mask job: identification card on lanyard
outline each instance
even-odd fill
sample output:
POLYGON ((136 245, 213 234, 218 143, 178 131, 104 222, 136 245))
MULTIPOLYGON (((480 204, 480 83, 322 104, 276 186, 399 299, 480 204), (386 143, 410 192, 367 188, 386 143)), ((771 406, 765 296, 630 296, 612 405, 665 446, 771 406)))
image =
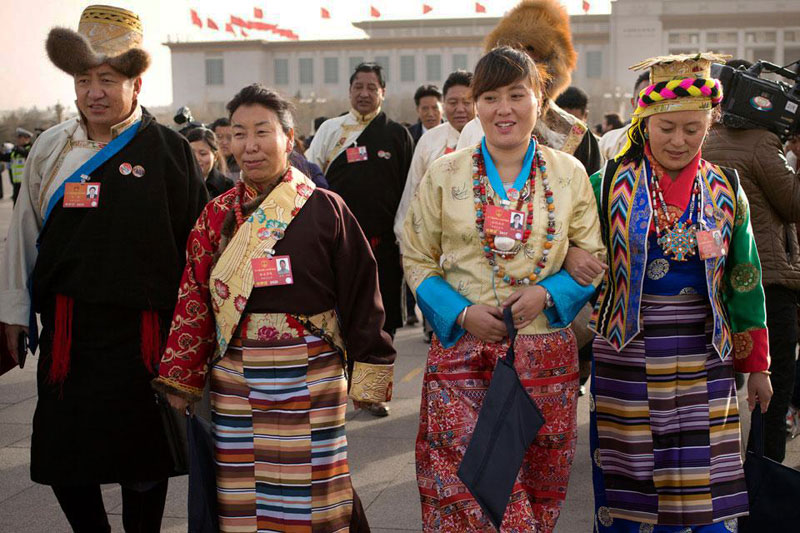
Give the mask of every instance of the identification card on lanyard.
POLYGON ((80 183, 66 183, 64 191, 63 208, 96 208, 99 204, 101 183, 82 182, 80 183))
POLYGON ((505 209, 501 207, 493 205, 487 205, 485 216, 484 231, 488 234, 498 236, 507 237, 512 239, 521 240, 523 236, 524 226, 524 213, 520 211, 505 209))
POLYGON ((292 268, 290 258, 287 254, 283 256, 273 256, 251 259, 251 265, 253 272, 254 287, 265 287, 287 285, 293 284, 292 268))
POLYGON ((368 160, 367 146, 354 146, 346 149, 346 155, 348 163, 352 163, 364 161, 368 160))
POLYGON ((727 251, 724 245, 724 240, 720 229, 714 229, 705 231, 696 231, 696 238, 700 260, 703 260, 725 256, 727 251))

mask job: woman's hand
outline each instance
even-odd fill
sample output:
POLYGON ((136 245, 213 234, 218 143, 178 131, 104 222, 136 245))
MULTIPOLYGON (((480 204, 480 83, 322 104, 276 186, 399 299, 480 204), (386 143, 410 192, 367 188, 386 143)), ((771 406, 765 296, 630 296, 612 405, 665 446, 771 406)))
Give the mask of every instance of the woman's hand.
POLYGON ((495 343, 502 342, 507 333, 503 318, 502 312, 499 308, 486 305, 477 304, 469 306, 466 317, 464 321, 463 328, 471 334, 484 342, 495 343))
POLYGON ((563 266, 575 281, 584 286, 590 285, 596 277, 608 269, 608 265, 602 261, 598 260, 594 255, 578 247, 571 246, 564 261, 563 266))
POLYGON ((768 374, 755 372, 757 373, 750 373, 747 384, 747 399, 750 411, 753 411, 757 402, 760 404, 762 414, 767 411, 773 392, 770 379, 768 374))
POLYGON ((181 413, 184 413, 189 405, 189 401, 185 398, 181 396, 175 394, 169 393, 165 393, 165 394, 170 405, 181 413))
POLYGON ((25 326, 0 323, 0 327, 5 330, 7 348, 11 356, 15 363, 19 364, 18 357, 18 351, 19 347, 18 343, 20 334, 24 332, 27 337, 29 329, 25 326))
POLYGON ((515 292, 500 305, 503 307, 510 307, 514 321, 515 326, 518 330, 523 328, 530 324, 544 309, 546 301, 546 289, 538 284, 534 286, 523 288, 515 292))

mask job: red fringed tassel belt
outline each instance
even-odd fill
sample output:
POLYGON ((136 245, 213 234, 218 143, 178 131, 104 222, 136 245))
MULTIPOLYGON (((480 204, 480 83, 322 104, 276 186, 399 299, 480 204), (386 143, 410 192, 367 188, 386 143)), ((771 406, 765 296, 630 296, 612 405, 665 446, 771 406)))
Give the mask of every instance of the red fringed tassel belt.
MULTIPOLYGON (((56 298, 55 313, 55 325, 52 352, 52 362, 47 381, 52 384, 62 384, 69 373, 72 332, 74 298, 58 294, 56 298)), ((160 323, 158 313, 153 310, 146 310, 141 313, 141 348, 143 363, 149 372, 155 373, 161 358, 162 341, 160 323)))

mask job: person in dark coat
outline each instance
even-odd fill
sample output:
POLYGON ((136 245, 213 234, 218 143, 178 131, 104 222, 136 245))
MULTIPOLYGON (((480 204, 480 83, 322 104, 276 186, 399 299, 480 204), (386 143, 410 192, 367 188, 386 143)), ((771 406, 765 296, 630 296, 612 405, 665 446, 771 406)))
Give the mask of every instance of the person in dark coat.
POLYGON ((441 90, 435 85, 422 85, 415 92, 414 99, 418 120, 415 124, 408 128, 413 140, 415 146, 424 133, 437 126, 443 122, 443 117, 442 100, 443 96, 441 90))
POLYGON ((211 129, 200 127, 188 131, 185 135, 190 144, 196 160, 204 178, 209 197, 213 199, 234 187, 234 181, 226 176, 227 165, 217 141, 215 133, 211 129))

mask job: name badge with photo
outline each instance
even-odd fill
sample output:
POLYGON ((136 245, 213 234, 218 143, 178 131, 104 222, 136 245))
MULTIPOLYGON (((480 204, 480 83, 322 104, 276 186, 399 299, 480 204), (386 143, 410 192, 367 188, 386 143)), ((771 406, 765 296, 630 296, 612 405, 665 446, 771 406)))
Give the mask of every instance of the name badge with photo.
POLYGON ((81 183, 69 183, 65 184, 63 203, 63 208, 96 208, 99 204, 101 183, 83 182, 81 183))
POLYGON ((288 255, 280 256, 256 258, 251 260, 251 266, 253 271, 254 287, 265 287, 287 285, 293 284, 291 261, 288 255))
POLYGON ((364 161, 368 160, 367 146, 355 146, 347 149, 346 151, 346 155, 348 163, 352 163, 364 161))
POLYGON ((724 239, 720 229, 714 229, 706 231, 699 231, 695 234, 698 247, 699 257, 703 260, 725 256, 727 251, 724 245, 724 239))
POLYGON ((489 204, 486 208, 484 227, 484 231, 488 234, 498 236, 507 237, 512 239, 521 240, 524 232, 524 213, 520 211, 505 209, 501 207, 489 204))

